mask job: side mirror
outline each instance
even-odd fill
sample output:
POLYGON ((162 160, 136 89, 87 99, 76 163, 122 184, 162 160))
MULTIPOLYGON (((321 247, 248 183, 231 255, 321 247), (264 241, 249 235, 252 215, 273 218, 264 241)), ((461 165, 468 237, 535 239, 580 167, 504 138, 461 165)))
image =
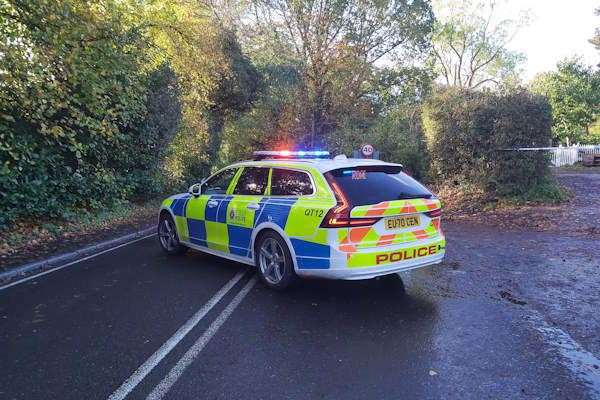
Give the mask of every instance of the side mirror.
POLYGON ((201 195, 201 189, 202 185, 201 183, 197 183, 192 185, 191 185, 188 190, 189 194, 190 194, 195 197, 197 197, 201 195))

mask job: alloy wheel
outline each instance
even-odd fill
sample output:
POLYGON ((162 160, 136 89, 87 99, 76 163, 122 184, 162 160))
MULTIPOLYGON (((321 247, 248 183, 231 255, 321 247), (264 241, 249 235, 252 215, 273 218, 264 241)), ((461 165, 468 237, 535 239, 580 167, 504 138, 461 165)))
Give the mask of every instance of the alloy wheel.
POLYGON ((176 235, 176 231, 170 218, 165 218, 162 222, 159 227, 159 238, 162 246, 168 251, 172 251, 176 248, 178 244, 178 240, 176 235))
POLYGON ((259 264, 262 275, 268 282, 275 285, 281 282, 285 269, 285 258, 284 251, 278 241, 272 238, 267 238, 261 245, 259 252, 259 264))

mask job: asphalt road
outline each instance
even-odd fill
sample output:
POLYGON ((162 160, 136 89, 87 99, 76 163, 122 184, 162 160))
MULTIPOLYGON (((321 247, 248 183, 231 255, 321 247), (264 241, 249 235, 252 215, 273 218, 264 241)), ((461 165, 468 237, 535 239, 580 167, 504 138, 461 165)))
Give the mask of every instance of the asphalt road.
POLYGON ((600 246, 597 238, 568 238, 549 233, 501 232, 485 227, 447 224, 448 254, 445 264, 404 274, 401 278, 353 282, 309 280, 288 291, 278 294, 261 286, 250 268, 193 251, 181 257, 168 257, 160 251, 156 238, 148 238, 54 272, 0 290, 0 399, 9 399, 313 399, 482 399, 486 398, 565 399, 600 398, 600 246))

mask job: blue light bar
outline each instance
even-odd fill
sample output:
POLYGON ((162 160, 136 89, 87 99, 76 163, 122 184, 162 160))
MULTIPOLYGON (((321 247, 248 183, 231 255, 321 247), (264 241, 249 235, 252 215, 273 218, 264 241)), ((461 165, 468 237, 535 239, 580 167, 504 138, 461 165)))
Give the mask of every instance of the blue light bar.
POLYGON ((313 158, 328 157, 330 153, 327 151, 320 150, 316 151, 296 151, 282 150, 280 151, 257 151, 253 152, 254 158, 313 158))

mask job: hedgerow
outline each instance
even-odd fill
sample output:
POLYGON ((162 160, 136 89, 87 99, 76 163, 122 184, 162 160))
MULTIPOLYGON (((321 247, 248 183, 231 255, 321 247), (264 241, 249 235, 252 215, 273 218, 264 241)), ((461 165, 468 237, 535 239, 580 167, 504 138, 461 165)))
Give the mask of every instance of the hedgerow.
MULTIPOLYGON (((165 189, 166 185, 181 185, 187 176, 177 178, 169 167, 182 158, 181 153, 168 147, 174 137, 189 132, 191 137, 205 137, 203 111, 210 102, 209 94, 213 86, 215 66, 222 58, 214 47, 215 33, 199 13, 184 12, 183 7, 192 7, 184 2, 173 1, 153 2, 124 2, 113 0, 90 2, 78 0, 41 0, 34 2, 0 0, 0 194, 0 228, 19 218, 52 218, 68 215, 75 209, 97 209, 137 198, 147 198, 165 189)), ((225 65, 219 73, 228 73, 225 65)))
POLYGON ((548 156, 542 151, 517 151, 512 149, 524 147, 547 147, 552 141, 552 124, 551 111, 546 99, 523 90, 510 93, 498 93, 475 91, 453 88, 438 89, 428 100, 423 107, 423 123, 427 146, 431 161, 430 175, 438 183, 451 182, 476 186, 488 192, 503 196, 519 196, 525 194, 533 187, 546 184, 550 181, 548 156))
POLYGON ((0 194, 1 224, 21 216, 58 216, 66 209, 76 207, 95 207, 128 197, 136 190, 135 174, 140 136, 136 129, 145 116, 145 75, 140 73, 144 43, 123 30, 123 22, 116 12, 111 19, 102 18, 100 14, 83 10, 80 5, 67 2, 42 1, 28 7, 12 8, 3 3, 5 11, 14 17, 1 24, 3 35, 0 51, 2 55, 2 78, 0 100, 0 194))

